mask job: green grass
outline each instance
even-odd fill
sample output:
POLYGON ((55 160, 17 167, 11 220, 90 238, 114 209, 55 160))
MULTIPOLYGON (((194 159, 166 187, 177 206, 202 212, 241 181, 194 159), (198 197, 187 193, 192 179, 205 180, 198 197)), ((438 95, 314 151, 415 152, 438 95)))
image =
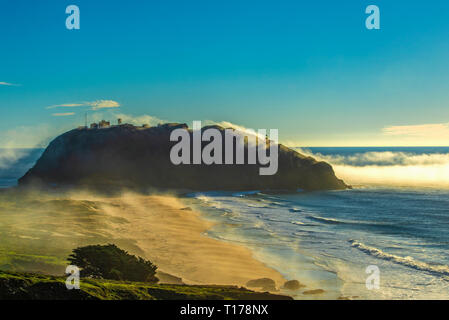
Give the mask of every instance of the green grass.
POLYGON ((138 282, 131 282, 94 279, 81 279, 79 290, 68 290, 65 285, 65 278, 53 276, 26 273, 10 272, 0 271, 0 299, 78 300, 199 300, 268 300, 291 299, 289 297, 267 293, 261 293, 252 291, 245 288, 240 288, 233 286, 181 285, 153 284, 138 282))
POLYGON ((0 270, 6 270, 16 272, 34 272, 41 273, 45 271, 54 274, 63 274, 64 270, 67 265, 67 260, 53 256, 49 256, 37 254, 18 253, 14 251, 10 250, 4 250, 0 249, 0 270))

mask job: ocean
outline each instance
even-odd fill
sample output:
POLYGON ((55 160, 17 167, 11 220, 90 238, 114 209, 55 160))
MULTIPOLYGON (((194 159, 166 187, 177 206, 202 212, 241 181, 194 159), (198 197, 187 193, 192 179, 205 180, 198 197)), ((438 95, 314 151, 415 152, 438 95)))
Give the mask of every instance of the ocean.
MULTIPOLYGON (((307 286, 293 293, 297 299, 311 298, 396 299, 449 299, 449 147, 427 148, 405 148, 297 148, 302 152, 331 163, 337 175, 353 186, 353 190, 319 192, 269 193, 258 190, 247 192, 203 192, 188 194, 184 200, 192 207, 201 211, 206 219, 217 222, 207 235, 214 238, 246 246, 251 249, 256 258, 278 271, 288 279, 296 279, 307 286), (371 265, 379 269, 379 289, 367 286, 366 281, 370 274, 366 272, 371 265), (323 289, 324 293, 317 295, 302 295, 303 290, 323 289)), ((16 186, 18 178, 26 172, 41 155, 43 149, 18 149, 14 150, 0 150, 0 187, 16 186)))
POLYGON ((203 211, 208 219, 218 222, 208 235, 222 240, 244 245, 252 249, 256 258, 279 271, 288 279, 296 279, 308 286, 295 294, 298 299, 311 298, 335 299, 343 297, 357 299, 449 299, 449 148, 301 148, 301 151, 332 163, 338 176, 354 186, 353 190, 318 192, 298 192, 290 194, 270 194, 255 190, 251 192, 211 192, 189 194, 191 205, 203 211), (365 283, 371 274, 366 272, 369 266, 376 266, 379 271, 379 289, 373 288, 365 283), (300 293, 306 289, 322 289, 326 292, 318 296, 305 296, 300 293))

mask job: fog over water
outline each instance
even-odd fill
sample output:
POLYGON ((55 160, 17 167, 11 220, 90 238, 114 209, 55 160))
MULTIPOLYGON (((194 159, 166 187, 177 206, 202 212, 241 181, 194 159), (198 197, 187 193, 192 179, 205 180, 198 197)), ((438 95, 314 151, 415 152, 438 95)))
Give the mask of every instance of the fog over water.
POLYGON ((361 186, 369 184, 408 187, 420 187, 449 188, 449 148, 443 147, 407 147, 401 148, 297 148, 298 151, 316 158, 320 160, 326 161, 333 165, 334 170, 339 178, 342 178, 346 183, 357 186, 361 186))

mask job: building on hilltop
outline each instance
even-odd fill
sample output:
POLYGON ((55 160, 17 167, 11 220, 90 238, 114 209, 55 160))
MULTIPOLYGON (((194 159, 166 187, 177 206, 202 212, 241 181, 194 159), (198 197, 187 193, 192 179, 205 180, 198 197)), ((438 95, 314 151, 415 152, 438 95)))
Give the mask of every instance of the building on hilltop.
POLYGON ((110 123, 109 121, 101 120, 98 125, 99 128, 106 128, 110 127, 110 123))
POLYGON ((105 128, 109 128, 110 126, 110 122, 108 121, 102 120, 98 123, 92 123, 90 126, 91 129, 105 128))

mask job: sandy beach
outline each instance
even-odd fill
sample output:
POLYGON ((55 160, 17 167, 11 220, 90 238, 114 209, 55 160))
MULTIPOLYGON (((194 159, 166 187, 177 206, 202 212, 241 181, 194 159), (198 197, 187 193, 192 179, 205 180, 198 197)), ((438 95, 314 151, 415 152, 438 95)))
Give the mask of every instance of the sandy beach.
POLYGON ((144 252, 145 256, 156 264, 163 271, 182 278, 184 282, 191 284, 202 284, 245 285, 248 280, 265 277, 273 279, 279 287, 285 280, 279 273, 253 258, 251 251, 241 246, 209 238, 203 233, 212 227, 212 223, 201 218, 200 213, 192 210, 190 208, 182 210, 185 206, 179 199, 173 196, 145 196, 130 194, 126 194, 120 197, 109 199, 110 204, 104 204, 101 209, 109 216, 125 217, 128 222, 120 225, 116 232, 122 236, 136 241, 136 245, 144 252))
POLYGON ((201 213, 188 209, 177 197, 169 195, 142 195, 127 193, 113 197, 98 196, 85 192, 72 192, 63 195, 35 194, 14 194, 2 195, 3 205, 0 211, 0 233, 4 240, 0 247, 0 257, 5 269, 60 274, 65 270, 65 260, 72 249, 83 245, 113 243, 133 254, 141 256, 155 263, 161 271, 181 278, 187 284, 245 285, 249 280, 266 277, 274 280, 279 288, 285 281, 282 275, 254 258, 250 250, 241 246, 213 239, 204 234, 213 224, 201 218, 201 213))

